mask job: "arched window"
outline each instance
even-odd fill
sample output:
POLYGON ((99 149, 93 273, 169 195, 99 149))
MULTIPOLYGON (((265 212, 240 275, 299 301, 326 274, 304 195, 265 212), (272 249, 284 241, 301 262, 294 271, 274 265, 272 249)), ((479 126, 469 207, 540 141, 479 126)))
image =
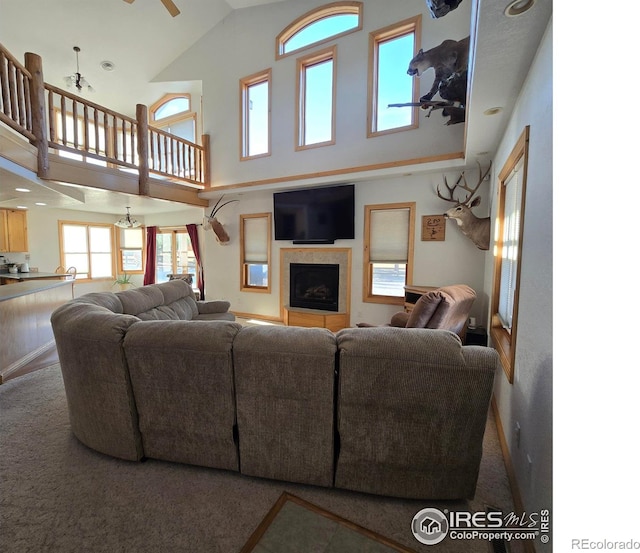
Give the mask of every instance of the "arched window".
POLYGON ((276 60, 293 53, 355 31, 362 30, 362 2, 347 1, 345 2, 335 2, 313 10, 295 20, 276 37, 276 60))
POLYGON ((191 98, 190 94, 184 93, 171 93, 165 95, 152 105, 149 109, 149 122, 153 127, 158 128, 191 142, 198 143, 196 124, 196 113, 191 110, 191 98))

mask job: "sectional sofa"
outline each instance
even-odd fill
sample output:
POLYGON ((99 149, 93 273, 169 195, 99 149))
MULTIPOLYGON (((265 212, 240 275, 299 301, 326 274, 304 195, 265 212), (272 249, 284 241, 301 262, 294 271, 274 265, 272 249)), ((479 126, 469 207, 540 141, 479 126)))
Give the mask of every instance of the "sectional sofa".
POLYGON ((241 472, 247 475, 404 498, 455 499, 474 497, 482 451, 482 444, 498 356, 494 349, 477 346, 462 346, 459 336, 449 331, 387 327, 343 329, 335 334, 326 329, 276 326, 242 326, 233 320, 226 303, 197 302, 188 284, 178 280, 116 293, 92 293, 75 299, 56 309, 51 318, 65 386, 72 432, 81 442, 102 453, 133 461, 150 458, 241 472))

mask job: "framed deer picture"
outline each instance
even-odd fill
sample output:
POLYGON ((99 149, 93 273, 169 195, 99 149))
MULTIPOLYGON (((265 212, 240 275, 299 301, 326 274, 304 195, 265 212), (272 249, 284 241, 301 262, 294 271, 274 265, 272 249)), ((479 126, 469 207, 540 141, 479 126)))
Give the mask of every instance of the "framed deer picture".
POLYGON ((428 215, 422 216, 421 235, 421 241, 445 241, 446 221, 445 216, 441 214, 438 215, 428 215))

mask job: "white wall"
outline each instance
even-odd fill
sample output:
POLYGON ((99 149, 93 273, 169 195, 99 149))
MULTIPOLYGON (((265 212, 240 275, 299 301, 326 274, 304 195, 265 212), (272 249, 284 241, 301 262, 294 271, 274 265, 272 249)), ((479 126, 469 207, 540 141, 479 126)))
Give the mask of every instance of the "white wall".
MULTIPOLYGON (((553 181, 552 160, 553 132, 552 26, 550 22, 495 157, 494 195, 497 175, 526 125, 530 126, 529 161, 523 234, 518 321, 518 328, 514 383, 510 384, 501 370, 497 376, 495 395, 519 486, 527 512, 551 509, 552 503, 552 286, 552 242, 553 238, 552 203, 553 181), (520 447, 516 445, 515 434, 516 422, 521 426, 520 447)), ((490 293, 492 283, 493 259, 489 253, 485 276, 485 293, 490 293)), ((551 546, 537 543, 535 547, 542 551, 551 551, 551 546)))
MULTIPOLYGON (((385 0, 368 0, 364 4, 364 29, 337 39, 337 124, 335 145, 294 152, 294 130, 296 63, 298 57, 326 46, 322 46, 275 61, 275 37, 296 18, 312 9, 326 4, 325 0, 291 0, 283 2, 234 11, 163 72, 162 78, 203 78, 204 131, 210 134, 212 147, 212 165, 214 186, 374 164, 446 154, 463 151, 464 124, 444 126, 445 119, 437 112, 427 119, 421 110, 418 115, 420 129, 366 139, 368 33, 412 17, 422 14, 422 46, 427 50, 448 38, 461 39, 470 34, 470 2, 466 2, 447 16, 447 26, 429 17, 423 0, 392 2, 385 0), (239 158, 239 79, 272 67, 272 156, 241 162, 239 158), (456 36, 444 35, 452 26, 457 29, 456 36)), ((420 79, 421 95, 429 90, 433 81, 433 70, 429 70, 420 79)), ((409 58, 401 64, 408 67, 409 58)))
MULTIPOLYGON (((362 321, 378 324, 388 323, 390 318, 401 307, 362 302, 364 205, 399 202, 416 202, 415 249, 413 283, 423 285, 467 284, 477 291, 479 295, 471 314, 484 323, 487 301, 487 296, 483 292, 485 254, 459 231, 453 220, 446 223, 446 240, 441 242, 422 242, 420 228, 422 215, 442 214, 450 206, 435 195, 435 186, 442 182, 443 174, 436 173, 368 181, 355 183, 355 240, 337 240, 334 246, 318 246, 324 248, 352 248, 351 324, 362 321)), ((246 192, 241 195, 226 195, 225 199, 239 199, 239 203, 233 203, 221 210, 218 218, 224 225, 232 240, 225 245, 217 243, 211 230, 205 233, 206 247, 206 295, 208 299, 225 298, 231 301, 233 310, 272 317, 279 317, 281 303, 287 303, 286 298, 280 299, 280 248, 293 248, 292 241, 272 241, 272 273, 271 294, 240 292, 239 214, 273 212, 272 192, 246 192)), ((473 183, 478 171, 468 171, 468 181, 473 183)), ((458 173, 447 173, 449 182, 457 177, 458 173)), ((478 216, 484 212, 478 207, 478 216)), ((481 193, 484 204, 486 195, 481 193)), ((481 190, 489 185, 483 184, 481 190)))

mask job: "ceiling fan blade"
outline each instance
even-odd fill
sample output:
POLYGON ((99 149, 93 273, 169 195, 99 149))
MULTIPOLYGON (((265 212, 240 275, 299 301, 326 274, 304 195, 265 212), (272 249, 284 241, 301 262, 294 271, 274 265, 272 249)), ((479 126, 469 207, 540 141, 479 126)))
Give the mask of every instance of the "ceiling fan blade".
POLYGON ((161 0, 161 1, 167 10, 168 10, 172 17, 175 17, 180 14, 180 10, 177 7, 172 0, 161 0))

